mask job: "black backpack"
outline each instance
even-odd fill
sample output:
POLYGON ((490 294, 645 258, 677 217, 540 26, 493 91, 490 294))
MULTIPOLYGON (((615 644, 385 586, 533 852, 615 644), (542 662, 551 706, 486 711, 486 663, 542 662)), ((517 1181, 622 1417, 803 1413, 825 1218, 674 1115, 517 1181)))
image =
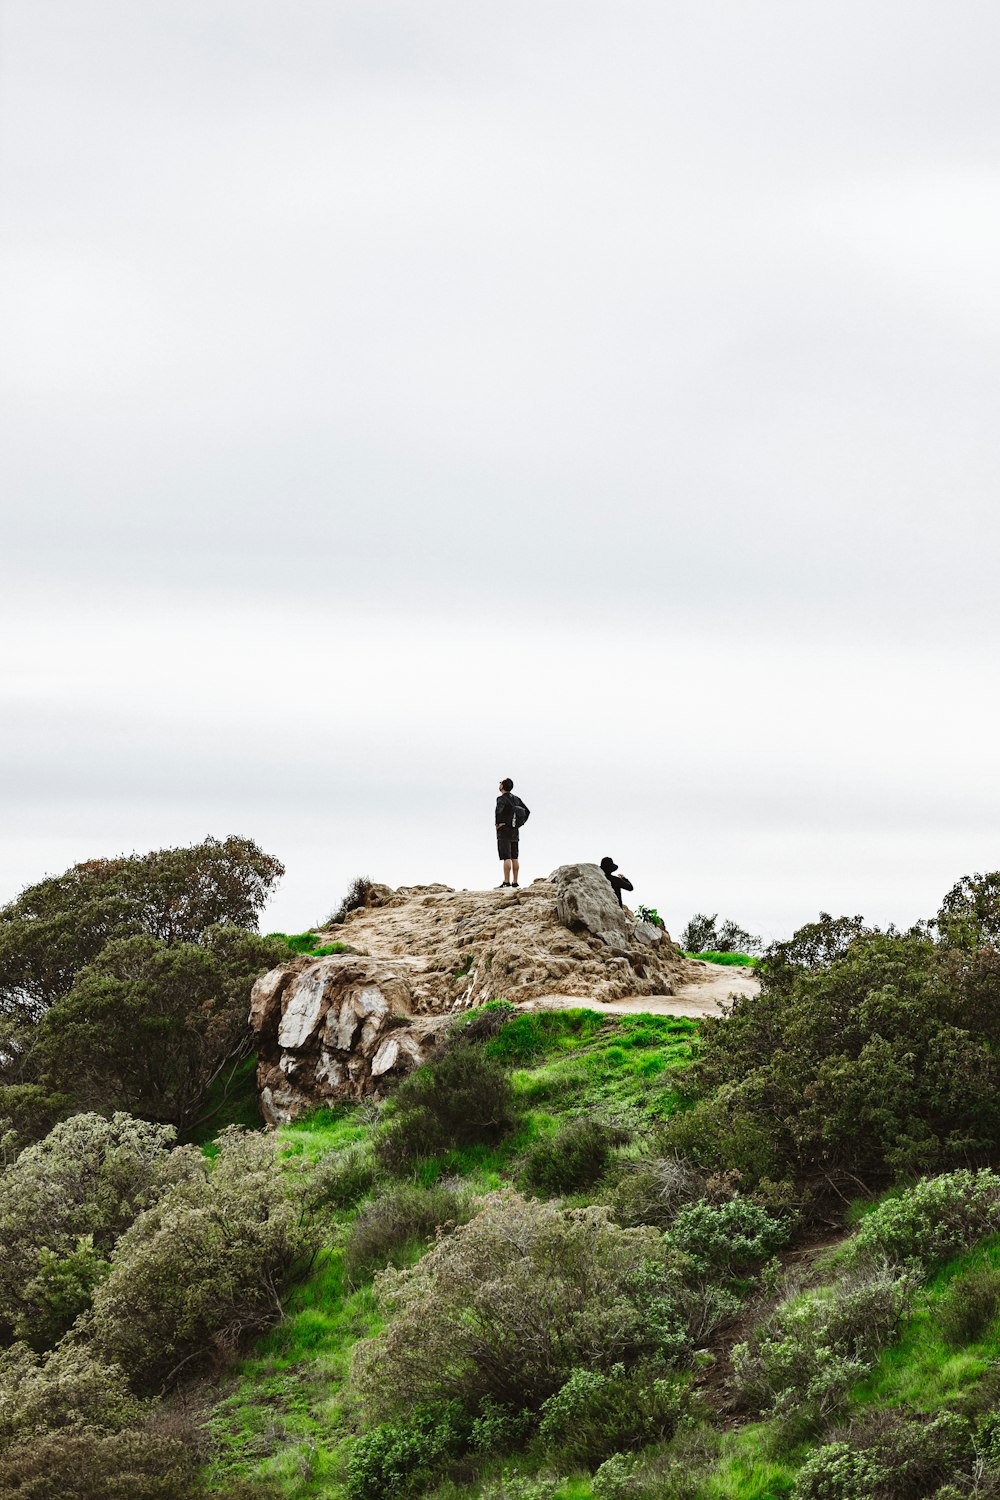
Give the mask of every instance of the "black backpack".
POLYGON ((530 811, 520 798, 510 793, 510 800, 513 811, 513 826, 516 831, 526 822, 530 816, 530 811))

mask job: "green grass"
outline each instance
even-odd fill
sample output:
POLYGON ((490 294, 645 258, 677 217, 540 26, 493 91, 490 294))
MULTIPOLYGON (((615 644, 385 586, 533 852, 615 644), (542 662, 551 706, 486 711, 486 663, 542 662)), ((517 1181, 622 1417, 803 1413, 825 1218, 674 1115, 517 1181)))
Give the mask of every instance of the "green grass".
POLYGON ((738 953, 707 950, 699 952, 685 952, 686 957, 697 959, 716 964, 729 966, 758 967, 762 961, 759 957, 738 953))
POLYGON ((337 942, 319 946, 317 932, 311 931, 300 934, 290 935, 280 932, 268 933, 267 937, 285 942, 289 949, 294 953, 318 957, 346 951, 346 944, 337 942))

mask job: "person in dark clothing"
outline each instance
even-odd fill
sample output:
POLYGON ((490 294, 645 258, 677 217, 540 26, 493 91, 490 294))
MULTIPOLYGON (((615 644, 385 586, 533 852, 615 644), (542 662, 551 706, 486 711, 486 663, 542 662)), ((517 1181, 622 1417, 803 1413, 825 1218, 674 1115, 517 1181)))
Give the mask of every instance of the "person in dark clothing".
POLYGON ((499 782, 499 795, 496 802, 495 823, 499 857, 503 862, 504 880, 498 888, 518 888, 519 858, 519 824, 525 820, 521 815, 523 807, 520 799, 512 796, 513 782, 509 777, 499 782))
POLYGON ((611 885, 616 895, 619 906, 623 906, 622 893, 623 889, 630 892, 634 890, 632 883, 625 876, 615 873, 619 867, 610 857, 604 857, 600 863, 600 867, 611 885))

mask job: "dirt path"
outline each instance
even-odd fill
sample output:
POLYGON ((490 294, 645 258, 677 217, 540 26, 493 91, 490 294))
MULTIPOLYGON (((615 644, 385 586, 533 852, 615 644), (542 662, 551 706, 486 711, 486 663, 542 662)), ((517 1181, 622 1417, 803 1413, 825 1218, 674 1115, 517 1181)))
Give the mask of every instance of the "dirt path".
POLYGON ((755 996, 759 990, 759 982, 751 971, 736 966, 730 967, 695 960, 698 973, 691 981, 678 986, 674 994, 625 996, 605 1004, 590 997, 554 994, 541 996, 524 1003, 525 1008, 565 1008, 579 1006, 610 1014, 630 1014, 651 1013, 695 1018, 721 1014, 723 1004, 731 997, 755 996))

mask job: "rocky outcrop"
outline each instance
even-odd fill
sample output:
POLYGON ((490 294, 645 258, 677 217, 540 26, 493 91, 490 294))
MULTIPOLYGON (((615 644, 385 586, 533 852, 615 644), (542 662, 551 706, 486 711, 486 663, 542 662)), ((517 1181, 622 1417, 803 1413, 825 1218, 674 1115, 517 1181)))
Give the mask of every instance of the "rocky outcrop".
POLYGON ((599 1003, 637 995, 670 995, 691 969, 663 929, 638 922, 619 905, 611 887, 596 864, 566 865, 519 891, 460 892, 444 886, 375 888, 374 900, 319 937, 323 943, 340 939, 359 951, 316 959, 300 958, 262 977, 254 987, 250 1020, 257 1037, 262 1108, 270 1122, 284 1121, 322 1103, 377 1094, 429 1054, 452 1013, 499 997, 518 1004, 550 996, 570 995, 599 1003))
POLYGON ((264 975, 254 986, 249 1021, 257 1036, 258 1074, 262 1112, 270 1124, 283 1123, 317 1105, 379 1093, 386 1082, 410 1070, 426 1058, 448 1017, 434 1016, 415 1022, 410 1013, 413 996, 420 988, 419 980, 405 961, 382 960, 356 955, 332 955, 318 960, 300 959, 264 975))

